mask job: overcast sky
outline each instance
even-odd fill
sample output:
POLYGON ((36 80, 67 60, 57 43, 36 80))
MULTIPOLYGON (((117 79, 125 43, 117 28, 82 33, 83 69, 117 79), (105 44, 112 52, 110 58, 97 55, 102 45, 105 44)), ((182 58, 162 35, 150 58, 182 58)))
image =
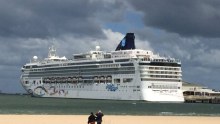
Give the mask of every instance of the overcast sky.
POLYGON ((117 45, 127 32, 131 32, 135 33, 136 39, 136 47, 143 49, 150 50, 163 56, 169 56, 180 59, 182 62, 183 80, 190 82, 194 82, 206 86, 220 90, 220 83, 219 79, 220 71, 220 0, 187 0, 183 1, 173 0, 126 0, 122 1, 112 0, 0 0, 0 55, 0 91, 10 93, 24 92, 19 80, 21 74, 20 69, 26 63, 35 55, 42 59, 47 56, 48 48, 50 44, 54 43, 57 48, 57 53, 61 56, 65 56, 70 58, 73 53, 81 53, 94 49, 97 44, 101 45, 102 50, 110 51, 115 49, 117 45))

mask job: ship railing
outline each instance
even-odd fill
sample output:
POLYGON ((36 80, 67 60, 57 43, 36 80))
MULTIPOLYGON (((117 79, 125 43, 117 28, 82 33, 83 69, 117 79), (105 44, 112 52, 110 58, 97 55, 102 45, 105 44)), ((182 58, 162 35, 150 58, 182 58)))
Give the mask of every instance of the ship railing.
POLYGON ((155 62, 163 62, 174 63, 178 63, 182 62, 178 59, 151 59, 146 61, 155 62))

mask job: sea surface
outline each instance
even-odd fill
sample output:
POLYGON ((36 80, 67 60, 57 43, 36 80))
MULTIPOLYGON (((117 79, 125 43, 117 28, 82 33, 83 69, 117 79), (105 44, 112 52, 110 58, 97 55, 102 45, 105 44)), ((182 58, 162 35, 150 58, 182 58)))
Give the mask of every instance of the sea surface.
POLYGON ((174 116, 172 115, 179 116, 220 116, 220 104, 196 103, 155 103, 143 101, 129 101, 107 100, 99 100, 77 99, 51 98, 42 98, 32 97, 29 95, 0 95, 0 114, 29 114, 52 115, 87 115, 91 112, 96 112, 101 109, 103 113, 107 115, 147 115, 174 116))

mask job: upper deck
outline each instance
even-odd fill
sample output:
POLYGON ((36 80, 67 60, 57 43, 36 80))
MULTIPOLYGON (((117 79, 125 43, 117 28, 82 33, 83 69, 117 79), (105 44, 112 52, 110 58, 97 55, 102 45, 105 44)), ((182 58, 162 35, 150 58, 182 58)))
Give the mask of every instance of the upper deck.
POLYGON ((107 51, 102 51, 100 46, 96 46, 95 50, 92 50, 86 53, 75 54, 74 53, 72 58, 68 59, 64 56, 63 57, 59 57, 56 53, 56 49, 53 45, 49 48, 48 57, 42 60, 39 60, 37 56, 34 56, 30 62, 26 64, 24 68, 31 66, 33 67, 36 66, 43 66, 47 67, 51 65, 52 66, 58 66, 75 65, 83 63, 89 64, 90 63, 98 63, 101 61, 113 61, 113 63, 120 62, 122 61, 116 61, 119 60, 126 59, 131 60, 131 59, 139 61, 140 65, 142 64, 146 64, 151 63, 154 65, 165 65, 163 66, 181 65, 180 61, 176 59, 168 57, 163 57, 158 54, 154 54, 152 51, 148 50, 137 49, 135 48, 134 39, 135 38, 133 33, 128 33, 119 44, 116 49, 115 51, 105 52, 107 51), (71 64, 68 63, 73 63, 71 64))

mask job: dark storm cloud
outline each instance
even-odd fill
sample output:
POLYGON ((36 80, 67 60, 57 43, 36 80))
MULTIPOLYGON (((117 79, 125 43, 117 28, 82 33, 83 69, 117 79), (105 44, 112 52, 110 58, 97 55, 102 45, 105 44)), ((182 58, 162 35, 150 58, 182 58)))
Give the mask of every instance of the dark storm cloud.
POLYGON ((139 11, 143 12, 144 16, 144 23, 148 26, 149 26, 162 29, 171 32, 177 33, 183 36, 187 36, 188 37, 192 36, 213 37, 220 37, 220 1, 218 0, 134 0, 129 0, 131 5, 136 9, 139 11))
POLYGON ((121 9, 120 2, 106 2, 98 0, 36 0, 38 1, 32 0, 15 0, 17 1, 9 0, 0 0, 0 36, 5 37, 21 37, 25 38, 29 37, 36 38, 44 38, 52 36, 53 37, 58 36, 56 35, 70 34, 78 36, 86 36, 103 37, 103 34, 101 30, 101 25, 99 24, 102 16, 108 17, 108 19, 114 19, 114 16, 118 16, 113 14, 115 10, 111 8, 121 9))
POLYGON ((20 74, 20 68, 26 63, 28 63, 31 58, 36 55, 41 60, 47 56, 48 47, 54 42, 57 47, 59 56, 70 55, 66 57, 72 57, 73 51, 86 51, 90 50, 92 42, 96 39, 106 39, 106 36, 103 32, 102 26, 103 26, 105 22, 112 21, 117 21, 122 20, 125 6, 124 4, 118 1, 106 0, 0 0, 0 47, 1 51, 0 56, 0 91, 5 92, 12 93, 24 91, 19 81, 20 74))
POLYGON ((133 9, 137 11, 141 12, 144 25, 143 29, 137 31, 137 35, 143 40, 147 40, 150 44, 155 52, 157 52, 161 55, 169 56, 181 59, 182 64, 183 76, 183 80, 190 82, 194 82, 213 88, 220 89, 219 85, 220 49, 219 51, 220 45, 219 43, 220 39, 220 1, 216 0, 187 0, 183 1, 175 0, 135 0, 137 1, 128 0, 133 9))

